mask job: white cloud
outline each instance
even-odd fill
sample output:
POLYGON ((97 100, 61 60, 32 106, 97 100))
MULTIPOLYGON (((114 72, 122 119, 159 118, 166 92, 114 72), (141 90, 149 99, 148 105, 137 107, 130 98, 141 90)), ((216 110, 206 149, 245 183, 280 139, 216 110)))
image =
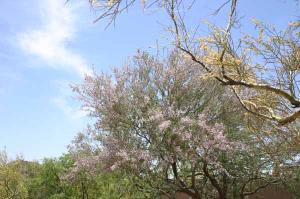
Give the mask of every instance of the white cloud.
POLYGON ((41 18, 43 23, 41 27, 37 29, 22 33, 23 34, 18 35, 18 40, 21 48, 26 52, 36 56, 44 61, 46 65, 57 69, 61 69, 75 72, 82 77, 85 74, 91 74, 91 69, 87 65, 86 61, 79 55, 73 52, 67 45, 73 38, 75 34, 76 28, 76 10, 68 4, 66 5, 64 0, 42 0, 41 3, 41 18))

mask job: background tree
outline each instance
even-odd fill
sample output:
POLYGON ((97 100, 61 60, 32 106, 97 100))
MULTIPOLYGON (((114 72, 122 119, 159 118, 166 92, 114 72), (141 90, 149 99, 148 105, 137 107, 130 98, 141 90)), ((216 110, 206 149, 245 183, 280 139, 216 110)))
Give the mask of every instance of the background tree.
POLYGON ((8 159, 6 152, 0 152, 0 199, 67 199, 90 198, 94 199, 99 198, 107 199, 132 198, 145 198, 145 194, 139 193, 134 187, 132 181, 128 180, 130 175, 118 172, 108 173, 102 172, 93 175, 93 179, 87 172, 82 172, 72 180, 66 178, 74 164, 73 154, 66 154, 58 158, 46 159, 41 162, 34 162, 26 161, 20 158, 14 159, 8 159))
POLYGON ((19 171, 18 166, 19 165, 14 162, 10 162, 5 151, 0 151, 0 198, 3 199, 25 199, 27 196, 27 191, 25 187, 25 180, 21 173, 19 171))

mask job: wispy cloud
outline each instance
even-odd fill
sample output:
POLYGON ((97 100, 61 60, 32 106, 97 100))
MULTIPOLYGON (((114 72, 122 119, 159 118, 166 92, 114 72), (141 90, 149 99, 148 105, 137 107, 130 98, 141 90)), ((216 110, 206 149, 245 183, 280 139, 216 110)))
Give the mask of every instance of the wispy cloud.
POLYGON ((87 66, 87 62, 79 55, 74 52, 67 46, 69 42, 73 39, 76 31, 76 10, 68 4, 66 5, 64 0, 42 0, 41 3, 41 10, 42 27, 22 33, 18 35, 18 39, 20 46, 24 51, 26 53, 36 56, 45 62, 46 65, 57 69, 61 69, 75 72, 82 77, 85 74, 91 74, 91 69, 87 66))
MULTIPOLYGON (((22 50, 31 58, 38 58, 42 63, 39 65, 50 67, 58 70, 62 70, 75 73, 81 77, 85 74, 92 74, 92 70, 88 67, 87 62, 81 55, 76 53, 73 49, 69 47, 70 43, 75 41, 76 33, 79 27, 78 20, 79 16, 78 11, 82 6, 78 4, 65 4, 66 0, 44 0, 42 1, 38 1, 40 5, 40 13, 41 25, 37 26, 37 28, 18 34, 18 43, 22 50)), ((79 119, 86 115, 73 101, 71 98, 72 94, 67 80, 61 82, 57 81, 56 82, 58 89, 58 95, 50 99, 52 104, 56 106, 69 118, 75 120, 79 119)))

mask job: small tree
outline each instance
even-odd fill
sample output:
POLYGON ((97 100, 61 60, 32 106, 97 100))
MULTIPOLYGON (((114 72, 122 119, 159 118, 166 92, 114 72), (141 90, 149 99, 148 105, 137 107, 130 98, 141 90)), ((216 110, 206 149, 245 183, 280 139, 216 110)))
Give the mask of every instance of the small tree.
POLYGON ((24 178, 19 170, 18 165, 16 162, 10 162, 5 151, 0 151, 0 194, 1 198, 6 199, 13 199, 11 198, 18 199, 23 199, 27 198, 27 191, 25 185, 25 178, 24 178))

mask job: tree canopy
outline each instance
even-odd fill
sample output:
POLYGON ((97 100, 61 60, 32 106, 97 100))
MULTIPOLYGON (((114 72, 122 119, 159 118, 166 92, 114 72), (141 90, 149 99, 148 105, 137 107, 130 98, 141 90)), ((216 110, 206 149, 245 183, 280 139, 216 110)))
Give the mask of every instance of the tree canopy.
MULTIPOLYGON (((210 30, 209 34, 205 36, 197 31, 199 27, 207 24, 194 24, 195 30, 188 28, 187 21, 184 17, 198 1, 164 0, 140 1, 144 9, 156 6, 166 11, 172 25, 168 29, 174 36, 174 46, 184 52, 193 62, 206 71, 208 77, 217 79, 222 85, 230 87, 232 91, 239 100, 242 107, 250 113, 262 118, 277 122, 280 125, 285 125, 293 122, 300 117, 299 82, 299 36, 300 38, 299 30, 300 24, 297 18, 292 22, 287 22, 288 26, 286 30, 278 30, 272 26, 256 20, 254 22, 258 31, 258 37, 246 34, 239 37, 233 37, 231 33, 234 26, 238 24, 238 0, 230 0, 226 1, 217 9, 214 14, 218 14, 220 10, 228 8, 228 19, 225 27, 221 27, 214 24, 208 24, 210 30)), ((121 0, 89 0, 90 4, 100 14, 95 22, 105 18, 110 20, 109 24, 115 21, 119 14, 127 10, 137 2, 136 0, 129 1, 121 0)))
POLYGON ((181 51, 175 50, 168 57, 161 60, 143 52, 138 52, 131 62, 122 68, 115 69, 112 75, 103 74, 91 76, 87 76, 84 83, 73 87, 79 98, 84 103, 83 108, 89 111, 91 117, 95 119, 95 124, 79 135, 71 148, 76 154, 84 152, 82 156, 78 156, 75 171, 85 169, 91 172, 107 172, 119 170, 133 174, 136 179, 137 185, 147 183, 141 189, 146 193, 165 194, 171 196, 178 192, 183 192, 194 198, 243 198, 256 192, 272 183, 284 183, 297 162, 298 146, 295 146, 295 150, 291 150, 292 144, 282 142, 286 135, 286 131, 293 133, 292 128, 280 127, 271 123, 259 124, 249 127, 247 112, 239 105, 239 101, 229 88, 221 86, 216 79, 207 78, 205 69, 200 67, 181 51))

